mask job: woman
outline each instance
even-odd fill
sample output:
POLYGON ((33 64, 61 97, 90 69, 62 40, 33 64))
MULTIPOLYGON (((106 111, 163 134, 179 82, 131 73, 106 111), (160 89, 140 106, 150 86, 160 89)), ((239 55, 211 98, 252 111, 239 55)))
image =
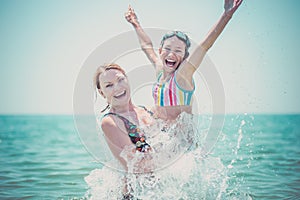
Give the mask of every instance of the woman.
POLYGON ((138 107, 132 104, 129 84, 124 70, 118 64, 107 64, 109 65, 100 66, 97 70, 94 77, 94 83, 99 94, 107 100, 108 105, 105 110, 109 107, 109 112, 105 114, 101 121, 101 127, 106 137, 109 146, 113 154, 127 170, 127 165, 123 158, 119 155, 126 146, 131 146, 133 153, 137 151, 145 153, 151 151, 151 147, 146 141, 146 136, 144 132, 141 128, 138 128, 139 125, 147 126, 153 122, 152 113, 144 107, 138 107))
POLYGON ((175 120, 179 114, 183 112, 191 113, 192 109, 192 98, 195 88, 193 77, 195 72, 201 63, 206 53, 211 47, 222 32, 227 24, 230 20, 235 12, 241 4, 243 0, 225 0, 224 7, 224 12, 219 20, 211 30, 203 41, 195 50, 189 58, 188 50, 191 44, 187 35, 180 31, 174 31, 163 36, 159 50, 159 55, 156 54, 153 47, 152 42, 148 35, 146 34, 138 21, 134 11, 130 6, 125 16, 126 20, 133 26, 137 34, 141 47, 148 58, 155 68, 157 79, 156 83, 153 88, 153 96, 157 111, 159 117, 166 120, 175 120))
MULTIPOLYGON (((110 149, 113 154, 122 165, 126 171, 126 172, 139 173, 151 172, 151 160, 147 154, 152 150, 146 139, 146 135, 141 126, 145 127, 153 123, 152 113, 144 107, 138 107, 132 104, 130 93, 130 89, 127 77, 123 69, 118 64, 107 64, 109 65, 100 66, 97 70, 94 76, 94 84, 97 91, 101 96, 107 100, 108 105, 105 110, 109 107, 109 111, 102 118, 99 123, 100 123, 107 142, 110 149), (136 158, 135 154, 139 154, 139 160, 131 161, 136 158)), ((128 188, 126 187, 125 188, 123 193, 128 193, 128 188)), ((123 178, 125 186, 127 185, 126 183, 126 179, 123 178)))

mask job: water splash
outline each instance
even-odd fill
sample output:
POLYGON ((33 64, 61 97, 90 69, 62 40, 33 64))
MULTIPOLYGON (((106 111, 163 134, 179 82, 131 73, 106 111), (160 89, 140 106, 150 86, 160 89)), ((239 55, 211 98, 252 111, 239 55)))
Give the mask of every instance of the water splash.
MULTIPOLYGON (((245 124, 246 124, 245 120, 242 120, 239 127, 238 131, 238 135, 237 144, 235 148, 234 153, 237 157, 238 153, 238 149, 239 150, 241 145, 241 141, 243 137, 243 133, 242 129, 245 124)), ((231 169, 233 168, 233 164, 237 161, 234 159, 232 159, 230 164, 227 167, 227 168, 231 169)))
MULTIPOLYGON (((201 151, 201 146, 207 135, 209 124, 203 125, 196 124, 193 116, 186 114, 182 114, 178 119, 176 124, 168 124, 161 122, 150 127, 143 127, 147 134, 147 141, 154 150, 148 153, 143 153, 137 152, 132 155, 133 146, 127 146, 120 155, 128 162, 128 173, 121 173, 105 166, 101 169, 94 169, 85 179, 90 189, 87 194, 89 199, 122 199, 122 193, 129 192, 133 199, 167 199, 233 199, 237 198, 248 199, 237 195, 231 196, 233 191, 228 191, 228 182, 229 178, 228 173, 230 166, 225 167, 220 157, 210 154, 204 155, 201 151)), ((239 127, 237 143, 234 153, 236 157, 240 148, 243 135, 243 126, 247 123, 242 120, 239 127)), ((232 159, 231 163, 232 167, 236 159, 232 159)))
POLYGON ((218 144, 214 150, 213 153, 217 156, 221 157, 223 162, 226 167, 227 175, 227 182, 228 186, 226 189, 226 199, 252 199, 250 192, 250 188, 246 186, 248 185, 246 178, 249 175, 247 171, 251 171, 250 169, 253 159, 252 153, 253 145, 253 132, 248 130, 252 130, 253 126, 254 117, 247 114, 241 115, 230 115, 226 117, 226 122, 218 144))

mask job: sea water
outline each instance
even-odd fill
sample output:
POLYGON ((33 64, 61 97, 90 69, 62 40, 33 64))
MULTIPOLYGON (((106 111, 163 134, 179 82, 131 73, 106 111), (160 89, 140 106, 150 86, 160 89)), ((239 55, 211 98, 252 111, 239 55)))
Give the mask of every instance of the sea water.
MULTIPOLYGON (((240 114, 225 116, 225 122, 217 141, 210 152, 199 160, 192 159, 192 154, 197 151, 190 151, 178 160, 181 165, 170 165, 165 168, 169 174, 161 174, 145 177, 143 184, 150 184, 162 193, 152 194, 167 199, 169 195, 176 195, 177 199, 300 199, 300 143, 299 139, 300 133, 300 115, 262 115, 240 114), (184 176, 178 177, 172 176, 176 171, 184 176), (163 179, 158 176, 163 176, 165 182, 158 182, 157 178, 163 179), (178 167, 185 163, 187 167, 178 167), (199 176, 188 176, 196 174, 199 176)), ((110 187, 113 189, 114 177, 118 178, 120 173, 115 170, 95 161, 93 157, 86 151, 75 128, 73 116, 42 116, 18 115, 16 116, 0 116, 0 161, 1 165, 0 178, 0 199, 84 199, 93 198, 92 190, 97 191, 98 186, 110 187), (103 176, 103 170, 107 171, 107 176, 103 176)))

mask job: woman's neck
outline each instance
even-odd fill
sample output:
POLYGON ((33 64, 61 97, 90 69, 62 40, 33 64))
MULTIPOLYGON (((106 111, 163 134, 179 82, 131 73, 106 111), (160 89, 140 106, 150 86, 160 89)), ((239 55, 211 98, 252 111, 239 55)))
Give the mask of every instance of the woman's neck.
POLYGON ((131 102, 131 101, 126 105, 115 106, 111 107, 111 111, 115 113, 122 114, 128 113, 134 111, 134 106, 131 102))

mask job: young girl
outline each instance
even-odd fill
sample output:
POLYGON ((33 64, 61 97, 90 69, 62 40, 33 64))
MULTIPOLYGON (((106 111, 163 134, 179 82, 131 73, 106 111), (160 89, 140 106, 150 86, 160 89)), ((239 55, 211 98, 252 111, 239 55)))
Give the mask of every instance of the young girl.
POLYGON ((224 12, 221 17, 205 38, 190 56, 188 50, 191 44, 187 35, 180 31, 174 31, 163 36, 159 50, 157 55, 155 52, 150 38, 144 31, 140 24, 134 11, 130 6, 125 16, 127 21, 132 24, 138 36, 141 47, 148 58, 154 66, 156 71, 157 81, 153 88, 153 96, 157 114, 161 118, 165 120, 174 120, 182 112, 192 113, 192 98, 195 87, 193 80, 193 75, 201 63, 206 53, 214 43, 225 27, 235 12, 241 4, 243 0, 225 0, 224 7, 224 12))

